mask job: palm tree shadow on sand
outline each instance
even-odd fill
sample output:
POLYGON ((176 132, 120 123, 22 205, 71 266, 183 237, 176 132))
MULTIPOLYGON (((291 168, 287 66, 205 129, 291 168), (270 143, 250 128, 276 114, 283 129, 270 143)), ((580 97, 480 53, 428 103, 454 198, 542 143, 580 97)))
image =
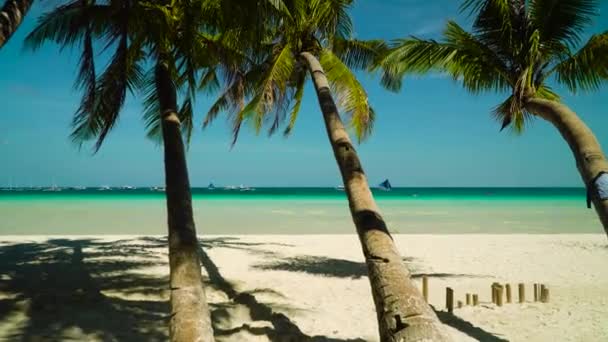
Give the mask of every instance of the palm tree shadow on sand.
MULTIPOLYGON (((145 237, 134 239, 109 242, 93 239, 52 239, 39 243, 3 243, 0 248, 0 324, 10 328, 0 333, 0 338, 12 341, 97 340, 110 341, 166 341, 169 312, 167 276, 158 276, 144 270, 149 267, 167 267, 166 250, 166 238, 145 237)), ((309 273, 327 277, 360 278, 366 276, 365 264, 346 260, 307 256, 284 258, 272 250, 273 243, 251 243, 233 237, 201 239, 200 259, 208 275, 208 286, 225 294, 225 300, 211 305, 215 334, 218 341, 235 341, 255 337, 264 337, 273 342, 360 342, 364 339, 337 339, 324 336, 312 336, 305 334, 284 312, 297 310, 288 306, 261 302, 255 296, 260 293, 283 296, 272 289, 260 289, 244 292, 237 291, 233 284, 224 278, 204 249, 223 248, 243 250, 249 253, 274 258, 271 262, 253 266, 261 270, 278 270, 309 273)), ((480 341, 506 341, 457 317, 438 311, 439 318, 445 323, 480 341)), ((414 278, 424 274, 440 277, 457 277, 474 275, 453 275, 438 273, 421 273, 415 259, 404 259, 413 268, 414 278)))
MULTIPOLYGON (((357 262, 349 260, 307 255, 298 255, 300 256, 281 258, 278 257, 273 260, 252 266, 257 269, 269 271, 278 271, 301 272, 319 276, 356 279, 367 277, 367 268, 364 262, 357 262)), ((457 316, 446 312, 437 310, 433 307, 441 322, 463 333, 480 341, 489 342, 500 342, 509 341, 489 332, 488 332, 457 316)), ((421 261, 415 258, 410 257, 406 257, 402 259, 412 273, 411 278, 421 278, 424 276, 431 278, 482 278, 489 277, 485 275, 432 272, 426 271, 421 261)))
POLYGON ((226 239, 221 238, 210 240, 202 240, 200 254, 202 266, 207 271, 211 285, 225 293, 231 302, 226 305, 222 305, 212 312, 215 334, 218 341, 241 340, 248 335, 264 335, 273 342, 366 342, 362 339, 339 339, 322 336, 311 336, 306 334, 292 321, 284 314, 276 311, 271 305, 259 302, 254 295, 257 292, 272 292, 276 295, 282 296, 269 289, 260 289, 249 292, 240 292, 227 280, 221 274, 217 266, 205 251, 205 249, 218 247, 246 249, 253 253, 275 255, 275 252, 261 250, 257 247, 265 243, 255 244, 240 242, 232 238, 226 239), (271 326, 253 326, 249 324, 243 324, 239 326, 227 329, 219 327, 221 321, 225 320, 229 315, 229 311, 239 308, 245 308, 248 312, 252 321, 262 321, 269 322, 271 326))
POLYGON ((40 341, 93 339, 98 340, 135 340, 162 341, 166 339, 165 330, 168 305, 166 301, 146 300, 146 296, 162 292, 168 281, 166 277, 154 277, 132 272, 141 268, 164 264, 149 256, 149 251, 140 246, 127 244, 122 241, 109 243, 88 239, 69 240, 65 239, 54 239, 39 243, 23 243, 0 246, 0 293, 4 298, 0 303, 0 316, 3 322, 10 322, 11 329, 4 338, 13 341, 40 341), (113 296, 106 295, 103 291, 112 291, 113 296))

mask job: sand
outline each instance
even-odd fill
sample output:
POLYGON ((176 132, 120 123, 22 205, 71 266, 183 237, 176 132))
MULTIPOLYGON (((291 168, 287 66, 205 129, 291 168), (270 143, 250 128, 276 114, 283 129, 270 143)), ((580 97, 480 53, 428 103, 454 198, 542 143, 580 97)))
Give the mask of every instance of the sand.
MULTIPOLYGON (((430 300, 456 341, 608 341, 608 244, 604 235, 396 235, 395 239, 418 284, 423 273, 429 277, 430 300), (499 308, 489 302, 491 282, 511 283, 517 299, 516 283, 525 283, 528 300, 525 304, 506 304, 499 308), (463 300, 466 292, 479 294, 480 306, 455 309, 453 316, 445 313, 445 289, 448 285, 454 289, 457 300, 463 300), (534 282, 546 284, 550 290, 550 303, 533 303, 532 286, 534 282)), ((0 236, 0 341, 148 341, 165 340, 168 309, 166 245, 164 237, 108 236, 0 236)), ((202 258, 217 341, 378 341, 375 315, 365 268, 357 238, 353 235, 252 235, 246 236, 211 236, 203 238, 204 251, 202 258)))

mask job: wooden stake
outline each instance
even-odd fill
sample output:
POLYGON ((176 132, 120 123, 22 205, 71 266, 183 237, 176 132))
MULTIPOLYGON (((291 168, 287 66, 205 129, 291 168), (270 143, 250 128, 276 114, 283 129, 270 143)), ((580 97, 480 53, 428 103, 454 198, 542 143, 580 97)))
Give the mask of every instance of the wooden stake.
POLYGON ((519 303, 524 303, 525 301, 525 286, 523 283, 519 283, 518 285, 519 303))
POLYGON ((473 294, 472 298, 473 300, 473 306, 477 306, 478 304, 478 296, 477 294, 473 294))
POLYGON ((461 301, 459 301, 457 302, 458 308, 462 308, 463 306, 463 302, 461 301))
POLYGON ((535 283, 534 286, 534 302, 537 302, 539 299, 539 287, 538 285, 540 284, 535 283))
POLYGON ((545 303, 545 299, 544 297, 546 289, 546 286, 544 284, 540 284, 539 300, 543 303, 545 303))
POLYGON ((428 292, 429 294, 428 287, 428 278, 425 274, 422 278, 422 286, 423 296, 426 302, 428 303, 428 292))
POLYGON ((497 300, 496 304, 499 306, 502 306, 503 304, 503 287, 502 285, 498 285, 496 288, 497 294, 497 300))
POLYGON ((471 294, 467 293, 466 296, 466 303, 467 307, 469 305, 471 305, 471 294))
POLYGON ((452 288, 448 287, 447 289, 446 287, 446 306, 447 310, 449 313, 453 313, 454 296, 454 292, 452 288))
POLYGON ((550 302, 549 301, 549 289, 543 285, 541 289, 541 302, 546 303, 550 302))
POLYGON ((496 289, 497 283, 492 283, 491 287, 492 299, 492 303, 494 303, 495 304, 497 300, 496 289))
POLYGON ((512 297, 511 288, 510 284, 506 284, 506 302, 508 303, 512 303, 512 297))

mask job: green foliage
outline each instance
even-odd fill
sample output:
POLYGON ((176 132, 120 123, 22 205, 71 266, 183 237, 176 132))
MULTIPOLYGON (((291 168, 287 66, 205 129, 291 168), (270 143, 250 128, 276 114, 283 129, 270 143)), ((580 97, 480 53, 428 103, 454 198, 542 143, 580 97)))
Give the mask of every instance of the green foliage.
POLYGON ((360 140, 364 139, 370 135, 373 128, 373 123, 375 118, 375 114, 368 102, 367 94, 360 83, 345 63, 329 50, 323 50, 321 53, 320 63, 324 69, 332 90, 336 97, 338 107, 342 108, 342 111, 349 116, 351 125, 358 139, 360 140))
MULTIPOLYGON (((219 87, 219 79, 215 73, 218 62, 235 52, 242 36, 237 30, 225 29, 221 35, 217 33, 222 19, 217 9, 225 5, 224 1, 236 4, 247 4, 248 9, 252 8, 251 1, 225 0, 199 0, 191 1, 169 0, 104 1, 86 0, 74 0, 52 10, 41 17, 36 27, 27 37, 25 47, 35 50, 46 42, 54 42, 62 48, 82 48, 75 86, 83 91, 82 102, 74 115, 72 139, 79 144, 96 138, 95 151, 99 149, 118 119, 128 93, 144 95, 144 121, 150 138, 161 139, 161 117, 159 102, 161 95, 154 81, 154 67, 159 63, 165 63, 169 66, 173 83, 182 101, 176 110, 180 119, 185 138, 189 141, 193 128, 193 112, 195 97, 199 90, 208 88, 212 91, 219 87), (111 52, 109 62, 102 68, 95 61, 99 54, 94 51, 98 46, 102 52, 111 52)), ((276 10, 280 10, 280 0, 259 0, 276 10)), ((230 18, 244 18, 247 14, 233 9, 230 13, 230 18)), ((250 32, 244 27, 238 27, 243 32, 250 32)))
POLYGON ((527 121, 532 117, 526 110, 526 98, 535 96, 558 101, 559 97, 545 84, 550 76, 555 76, 556 81, 569 87, 571 91, 597 89, 608 77, 608 36, 606 32, 592 37, 577 51, 583 32, 597 13, 598 0, 465 0, 460 8, 464 11, 469 11, 474 18, 471 32, 466 31, 454 22, 448 22, 441 41, 427 40, 412 37, 394 41, 389 52, 376 63, 376 67, 382 67, 382 85, 391 90, 401 89, 403 77, 408 74, 422 74, 432 72, 447 73, 473 93, 488 91, 501 92, 510 91, 512 96, 495 108, 494 115, 502 124, 502 129, 509 126, 519 133, 523 130, 527 121))
POLYGON ((368 68, 388 47, 381 41, 366 41, 353 39, 353 25, 348 13, 352 0, 285 0, 282 7, 278 5, 268 20, 259 44, 252 43, 241 45, 242 56, 225 60, 220 63, 227 73, 222 77, 223 89, 208 113, 204 123, 205 127, 222 112, 226 112, 233 123, 233 144, 237 140, 242 124, 249 123, 258 134, 266 126, 269 134, 275 133, 284 121, 288 121, 282 133, 286 136, 292 133, 300 110, 308 67, 300 53, 309 52, 319 59, 324 68, 340 109, 348 118, 354 132, 361 141, 371 133, 374 113, 368 103, 367 95, 352 70, 368 68))

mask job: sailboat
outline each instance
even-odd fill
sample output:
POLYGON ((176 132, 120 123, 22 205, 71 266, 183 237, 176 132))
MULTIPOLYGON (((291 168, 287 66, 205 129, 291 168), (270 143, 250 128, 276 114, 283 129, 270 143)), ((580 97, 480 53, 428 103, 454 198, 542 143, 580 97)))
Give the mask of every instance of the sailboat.
POLYGON ((216 187, 215 186, 212 182, 208 185, 208 190, 215 190, 216 187))
POLYGON ((391 191, 392 190, 392 186, 389 180, 387 178, 386 180, 379 184, 378 187, 381 190, 387 191, 391 191))
POLYGON ((253 191, 256 189, 249 187, 245 187, 242 183, 239 187, 239 189, 241 192, 248 191, 253 191))
POLYGON ((45 192, 56 192, 61 191, 61 188, 56 185, 55 180, 53 177, 52 186, 50 188, 46 188, 42 190, 45 192))

